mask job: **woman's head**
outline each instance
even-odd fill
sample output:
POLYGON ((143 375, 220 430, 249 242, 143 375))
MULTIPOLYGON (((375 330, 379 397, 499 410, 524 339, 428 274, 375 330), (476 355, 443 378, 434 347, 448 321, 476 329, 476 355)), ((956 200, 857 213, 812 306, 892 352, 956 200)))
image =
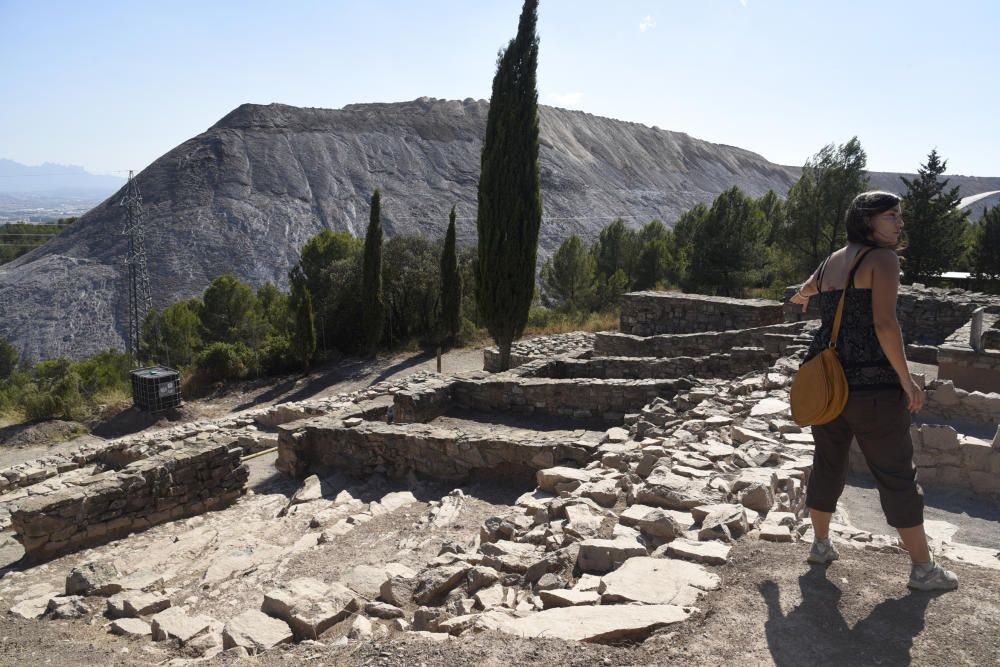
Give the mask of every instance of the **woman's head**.
POLYGON ((903 223, 900 205, 902 198, 893 193, 881 191, 868 191, 860 194, 853 200, 846 213, 845 224, 848 241, 879 247, 886 247, 899 250, 904 246, 902 232, 903 223))

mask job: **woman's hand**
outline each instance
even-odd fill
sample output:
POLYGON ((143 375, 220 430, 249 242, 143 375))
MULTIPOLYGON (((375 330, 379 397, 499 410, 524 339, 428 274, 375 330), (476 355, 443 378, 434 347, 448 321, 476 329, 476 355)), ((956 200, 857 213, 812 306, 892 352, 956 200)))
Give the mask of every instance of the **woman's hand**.
POLYGON ((906 394, 908 401, 908 408, 910 412, 914 414, 920 411, 924 407, 925 398, 924 391, 910 377, 907 382, 902 382, 903 390, 906 394))
POLYGON ((802 295, 801 292, 797 292, 790 298, 789 302, 802 306, 802 312, 806 312, 810 301, 810 297, 802 295))

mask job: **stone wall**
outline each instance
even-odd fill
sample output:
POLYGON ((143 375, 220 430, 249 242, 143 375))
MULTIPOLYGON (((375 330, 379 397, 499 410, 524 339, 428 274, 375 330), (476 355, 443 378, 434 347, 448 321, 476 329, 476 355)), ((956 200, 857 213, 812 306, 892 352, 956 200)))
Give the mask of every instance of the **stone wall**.
MULTIPOLYGON (((914 449, 914 462, 918 470, 918 481, 930 487, 940 487, 970 490, 978 494, 1000 496, 1000 443, 993 447, 989 441, 960 436, 952 426, 925 424, 912 426, 910 431, 914 449)), ((864 473, 868 471, 862 455, 855 442, 851 449, 851 464, 854 471, 864 473)))
POLYGON ((378 422, 354 423, 327 417, 319 417, 280 428, 278 470, 297 477, 335 470, 361 478, 381 471, 395 478, 403 478, 411 473, 447 481, 462 482, 475 472, 496 476, 516 477, 518 481, 531 482, 536 471, 565 461, 584 466, 597 442, 582 441, 571 432, 531 432, 487 425, 467 426, 462 430, 431 424, 389 424, 378 422))
POLYGON ((616 332, 599 332, 594 339, 594 356, 621 357, 652 357, 667 358, 683 356, 697 357, 715 354, 737 347, 762 347, 769 353, 779 354, 801 334, 811 326, 805 322, 763 326, 745 329, 681 334, 666 334, 642 336, 616 332))
POLYGON ((924 409, 920 412, 920 418, 925 420, 936 419, 966 423, 970 425, 984 427, 988 430, 1000 425, 1000 394, 992 393, 972 392, 957 388, 951 380, 936 380, 926 384, 926 400, 924 409))
POLYGON ((756 299, 739 299, 672 292, 643 291, 623 295, 621 301, 620 332, 628 334, 643 336, 670 333, 687 333, 751 328, 783 322, 782 303, 775 301, 756 299))
POLYGON ((30 561, 45 560, 80 548, 104 543, 167 521, 189 516, 228 505, 242 494, 248 477, 248 469, 241 462, 242 449, 225 444, 207 443, 164 452, 129 464, 119 471, 107 471, 93 476, 85 486, 66 488, 47 495, 35 495, 19 500, 11 512, 12 526, 24 546, 26 559, 30 561))
MULTIPOLYGON (((939 368, 938 378, 952 380, 955 385, 969 391, 974 391, 1000 393, 1000 349, 990 349, 991 338, 984 335, 981 339, 986 347, 983 351, 976 351, 971 344, 972 321, 970 320, 948 337, 938 349, 937 357, 939 368)), ((1000 314, 986 313, 983 324, 987 332, 1000 321, 1000 314)))
POLYGON ((641 407, 659 397, 672 398, 676 393, 689 387, 691 383, 685 379, 609 380, 579 379, 554 379, 521 377, 505 374, 499 374, 482 379, 458 378, 452 386, 452 402, 462 408, 486 412, 495 411, 560 417, 604 424, 621 422, 627 413, 637 412, 641 407))
POLYGON ((548 364, 543 372, 545 377, 561 379, 582 378, 607 379, 623 379, 628 378, 641 379, 685 377, 689 375, 714 378, 732 378, 754 371, 765 369, 775 361, 777 355, 769 353, 760 347, 735 347, 726 352, 696 357, 682 356, 665 358, 609 357, 594 357, 590 359, 558 359, 548 364))
MULTIPOLYGON (((897 307, 897 316, 906 342, 924 345, 940 345, 954 332, 968 322, 973 311, 980 306, 986 306, 988 311, 1000 313, 1000 296, 967 291, 959 289, 927 288, 918 285, 900 286, 897 307)), ((800 306, 788 303, 788 299, 794 294, 798 286, 786 288, 784 307, 784 319, 788 322, 819 318, 818 299, 811 299, 808 311, 803 313, 800 306)))

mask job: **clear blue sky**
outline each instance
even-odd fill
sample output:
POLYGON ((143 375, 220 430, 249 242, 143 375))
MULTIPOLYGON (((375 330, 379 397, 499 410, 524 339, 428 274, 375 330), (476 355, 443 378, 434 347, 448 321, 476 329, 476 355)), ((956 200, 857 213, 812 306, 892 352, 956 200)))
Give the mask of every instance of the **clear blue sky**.
MULTIPOLYGON (((777 163, 798 165, 826 144, 859 136, 873 170, 914 171, 934 146, 948 160, 950 173, 1000 177, 1000 3, 993 0, 696 0, 676 1, 540 0, 540 102, 689 133, 695 137, 750 149, 777 163)), ((358 102, 410 100, 424 95, 442 98, 488 98, 497 50, 514 35, 521 0, 186 1, 0 0, 0 156, 28 164, 51 162, 80 165, 97 174, 140 169, 181 142, 201 132, 243 102, 336 108, 358 102)))

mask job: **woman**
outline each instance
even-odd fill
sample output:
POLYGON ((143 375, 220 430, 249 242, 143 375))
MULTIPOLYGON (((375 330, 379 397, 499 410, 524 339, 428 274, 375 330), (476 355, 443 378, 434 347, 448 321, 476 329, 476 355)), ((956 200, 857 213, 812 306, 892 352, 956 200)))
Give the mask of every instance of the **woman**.
POLYGON ((876 191, 859 194, 853 201, 846 214, 847 245, 830 255, 790 300, 806 309, 811 296, 819 295, 822 324, 805 358, 812 358, 828 345, 842 287, 848 285, 837 348, 849 385, 849 398, 843 413, 831 423, 811 428, 815 443, 813 469, 807 486, 807 501, 815 536, 807 561, 826 565, 840 556, 829 538, 829 524, 846 481, 850 443, 855 437, 876 481, 885 518, 898 532, 913 562, 908 587, 921 590, 951 590, 958 586, 957 576, 932 560, 923 526, 923 493, 917 482, 910 436, 910 414, 922 409, 925 395, 909 374, 902 335, 895 315, 900 268, 898 254, 903 224, 899 195, 876 191))

